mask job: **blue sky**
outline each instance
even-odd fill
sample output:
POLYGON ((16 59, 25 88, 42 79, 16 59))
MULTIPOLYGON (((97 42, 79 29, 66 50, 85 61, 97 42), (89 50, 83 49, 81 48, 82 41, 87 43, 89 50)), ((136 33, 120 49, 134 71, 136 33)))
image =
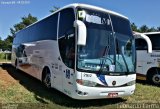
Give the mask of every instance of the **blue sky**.
POLYGON ((53 6, 63 7, 64 6, 71 3, 82 3, 89 4, 105 8, 122 14, 126 16, 130 19, 130 21, 135 23, 138 26, 140 26, 144 24, 148 25, 150 27, 156 27, 160 26, 160 16, 159 12, 160 8, 160 0, 26 0, 24 1, 28 1, 25 3, 23 2, 24 0, 0 0, 0 37, 3 39, 5 39, 10 32, 9 28, 10 29, 15 24, 21 21, 21 17, 27 16, 29 12, 30 13, 34 16, 36 16, 39 20, 46 16, 50 14, 49 10, 51 10, 53 6), (14 3, 5 4, 6 1, 12 2, 14 3))

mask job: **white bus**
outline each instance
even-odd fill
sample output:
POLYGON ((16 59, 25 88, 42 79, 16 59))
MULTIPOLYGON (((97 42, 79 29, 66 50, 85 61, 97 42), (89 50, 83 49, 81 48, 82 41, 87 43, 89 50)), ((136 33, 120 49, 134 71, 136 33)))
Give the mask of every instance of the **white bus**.
POLYGON ((137 79, 141 80, 145 80, 151 83, 158 85, 160 85, 160 32, 151 32, 147 33, 141 33, 135 34, 136 38, 136 44, 137 60, 137 70, 136 68, 137 75, 137 79))
POLYGON ((94 99, 103 98, 120 97, 130 95, 134 93, 136 76, 135 69, 135 53, 136 55, 134 39, 130 26, 130 23, 127 17, 111 11, 97 7, 83 4, 72 4, 60 9, 55 12, 51 15, 43 19, 16 33, 13 43, 12 56, 12 64, 17 68, 42 81, 46 87, 50 88, 54 88, 75 99, 94 99))

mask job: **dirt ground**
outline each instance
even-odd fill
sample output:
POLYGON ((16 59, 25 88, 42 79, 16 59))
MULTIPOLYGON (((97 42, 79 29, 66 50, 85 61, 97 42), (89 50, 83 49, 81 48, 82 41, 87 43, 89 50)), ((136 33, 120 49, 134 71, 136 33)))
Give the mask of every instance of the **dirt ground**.
MULTIPOLYGON (((2 87, 6 88, 18 83, 18 81, 13 78, 8 72, 7 70, 3 69, 0 67, 0 82, 4 83, 0 85, 3 85, 0 87, 2 87)), ((3 66, 2 64, 1 66, 3 66)), ((6 65, 6 67, 7 67, 7 66, 6 65)), ((8 67, 9 67, 9 66, 8 65, 8 67)))

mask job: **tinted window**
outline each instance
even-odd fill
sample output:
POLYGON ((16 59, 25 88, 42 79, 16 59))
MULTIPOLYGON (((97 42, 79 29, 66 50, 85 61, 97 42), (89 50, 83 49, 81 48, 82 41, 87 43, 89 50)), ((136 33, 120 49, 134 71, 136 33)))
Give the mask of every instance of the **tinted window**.
POLYGON ((128 20, 118 16, 112 15, 110 15, 111 17, 112 22, 114 30, 114 31, 118 33, 127 35, 132 36, 132 30, 131 32, 130 22, 128 20))
POLYGON ((58 13, 55 14, 50 16, 46 18, 31 26, 27 28, 22 30, 16 34, 16 39, 15 37, 14 43, 20 43, 29 42, 43 40, 56 40, 57 38, 57 27, 58 13))
POLYGON ((58 14, 54 14, 56 15, 53 15, 49 17, 48 17, 35 25, 35 27, 33 27, 33 30, 35 30, 35 35, 34 36, 36 37, 32 37, 34 41, 35 40, 53 40, 51 39, 55 40, 57 36, 57 24, 58 14))
POLYGON ((75 56, 75 38, 74 31, 76 30, 72 29, 67 32, 66 33, 63 38, 62 36, 59 40, 59 48, 61 57, 66 66, 71 67, 69 68, 74 68, 75 56))
POLYGON ((160 50, 160 42, 159 44, 160 38, 160 34, 149 34, 151 35, 147 35, 150 39, 152 43, 152 46, 153 50, 160 50))
POLYGON ((60 38, 58 39, 59 43, 59 47, 60 53, 62 60, 66 66, 68 66, 70 68, 74 68, 75 56, 75 30, 73 26, 73 23, 75 19, 74 13, 73 9, 67 9, 63 10, 61 13, 60 11, 60 16, 59 31, 59 36, 60 38), (64 37, 61 37, 62 36, 64 37))
POLYGON ((63 35, 73 27, 73 23, 75 19, 74 10, 70 8, 68 9, 63 10, 60 12, 60 16, 59 29, 59 37, 63 36, 63 35))
POLYGON ((136 50, 147 50, 147 42, 143 39, 138 39, 134 40, 136 41, 136 50))

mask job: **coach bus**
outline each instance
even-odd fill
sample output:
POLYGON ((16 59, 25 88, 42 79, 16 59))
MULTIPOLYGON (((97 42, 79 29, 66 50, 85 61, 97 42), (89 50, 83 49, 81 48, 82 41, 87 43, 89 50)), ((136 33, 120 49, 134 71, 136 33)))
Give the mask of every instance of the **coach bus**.
POLYGON ((92 99, 107 98, 127 96, 133 94, 135 89, 135 82, 136 78, 135 67, 135 53, 136 55, 135 46, 135 42, 130 25, 128 18, 120 14, 99 7, 82 4, 71 4, 60 9, 56 11, 51 15, 35 23, 16 33, 13 43, 12 52, 12 64, 17 68, 42 81, 47 88, 54 88, 75 99, 92 99))
POLYGON ((149 32, 147 33, 141 33, 135 34, 136 40, 136 44, 137 60, 137 65, 136 69, 137 75, 137 79, 141 80, 145 80, 149 83, 156 84, 156 85, 160 85, 160 32, 149 32))

